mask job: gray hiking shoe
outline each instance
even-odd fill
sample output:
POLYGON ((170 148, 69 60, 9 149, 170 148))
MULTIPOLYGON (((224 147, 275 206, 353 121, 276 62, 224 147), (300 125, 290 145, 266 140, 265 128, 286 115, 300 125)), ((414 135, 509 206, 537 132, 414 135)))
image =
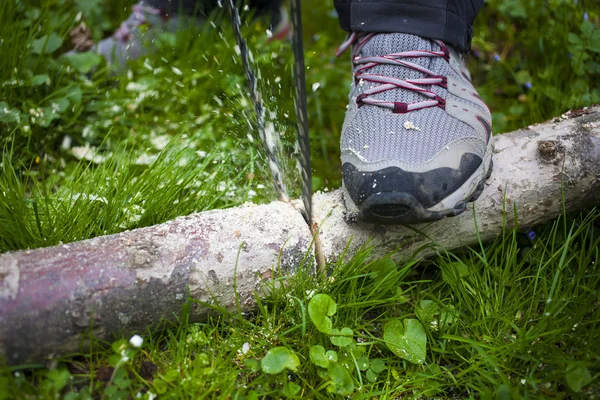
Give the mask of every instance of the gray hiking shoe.
MULTIPOLYGON (((146 5, 142 2, 132 6, 132 14, 120 26, 113 35, 100 41, 89 50, 104 56, 108 63, 123 68, 128 60, 135 60, 148 52, 157 35, 162 32, 175 32, 179 29, 186 28, 189 23, 203 23, 203 18, 194 19, 168 14, 163 10, 146 5)), ((290 22, 286 11, 283 7, 271 15, 271 34, 273 39, 284 39, 290 31, 290 22)))
POLYGON ((409 224, 436 220, 462 213, 466 208, 467 202, 473 201, 480 195, 492 167, 492 140, 491 117, 489 110, 474 88, 462 57, 444 43, 406 34, 353 33, 340 48, 338 55, 352 45, 352 57, 354 78, 341 139, 344 199, 351 218, 381 224, 409 224))
POLYGON ((114 65, 121 68, 125 66, 127 61, 136 59, 143 55, 154 38, 156 34, 164 31, 173 32, 179 27, 179 18, 175 16, 169 16, 159 9, 145 5, 141 2, 132 6, 132 13, 120 26, 113 35, 100 41, 89 50, 96 52, 104 56, 108 64, 114 65))

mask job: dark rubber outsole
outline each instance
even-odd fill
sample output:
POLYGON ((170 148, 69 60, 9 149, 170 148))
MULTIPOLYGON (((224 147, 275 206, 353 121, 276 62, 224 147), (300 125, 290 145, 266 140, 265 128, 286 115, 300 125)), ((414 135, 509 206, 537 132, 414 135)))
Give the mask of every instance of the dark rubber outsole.
POLYGON ((415 197, 408 193, 380 193, 367 198, 363 204, 360 211, 347 216, 348 220, 385 225, 405 225, 435 221, 445 218, 459 215, 467 210, 467 203, 476 201, 482 193, 485 187, 485 182, 491 175, 493 168, 493 160, 488 171, 484 178, 477 186, 475 191, 465 200, 461 201, 449 210, 439 211, 428 211, 415 197), (385 213, 389 215, 381 215, 385 213))

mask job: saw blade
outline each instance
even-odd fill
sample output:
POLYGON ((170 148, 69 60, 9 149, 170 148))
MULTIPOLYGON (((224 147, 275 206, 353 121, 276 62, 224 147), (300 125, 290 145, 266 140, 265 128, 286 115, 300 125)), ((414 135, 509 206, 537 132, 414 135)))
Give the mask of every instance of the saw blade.
POLYGON ((306 213, 305 218, 308 224, 312 227, 312 178, 311 167, 310 140, 308 126, 306 91, 305 66, 303 46, 302 31, 301 0, 291 0, 292 32, 292 44, 295 62, 294 67, 294 79, 296 91, 296 95, 295 102, 298 128, 297 131, 297 137, 300 153, 300 171, 303 185, 302 192, 302 198, 306 213))

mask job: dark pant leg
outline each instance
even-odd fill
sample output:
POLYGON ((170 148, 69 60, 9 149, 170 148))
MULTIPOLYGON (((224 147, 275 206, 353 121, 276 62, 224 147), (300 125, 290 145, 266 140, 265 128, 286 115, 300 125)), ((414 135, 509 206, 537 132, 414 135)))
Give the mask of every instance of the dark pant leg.
POLYGON ((472 26, 475 18, 483 4, 483 0, 335 0, 335 6, 339 16, 342 29, 354 32, 396 32, 412 34, 433 39, 438 39, 455 47, 458 51, 465 52, 469 50, 472 36, 472 26))
MULTIPOLYGON (((172 12, 176 12, 182 10, 188 14, 199 13, 202 15, 207 15, 216 8, 219 6, 217 0, 144 0, 143 3, 147 5, 172 12)), ((275 14, 281 5, 282 0, 251 0, 247 3, 261 14, 275 14)), ((227 4, 228 0, 222 0, 223 7, 227 4)))

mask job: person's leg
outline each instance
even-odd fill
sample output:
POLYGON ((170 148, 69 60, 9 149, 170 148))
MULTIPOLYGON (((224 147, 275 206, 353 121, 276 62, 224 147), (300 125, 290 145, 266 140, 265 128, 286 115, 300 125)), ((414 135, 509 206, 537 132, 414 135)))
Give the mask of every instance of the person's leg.
POLYGON ((345 205, 367 222, 394 224, 424 222, 459 214, 465 210, 467 202, 474 201, 484 188, 483 182, 491 171, 491 114, 471 83, 469 74, 462 57, 456 50, 468 51, 472 23, 481 6, 482 0, 404 0, 394 1, 362 0, 358 1, 336 0, 341 25, 352 33, 342 47, 351 47, 354 78, 341 137, 341 152, 345 205))
POLYGON ((342 29, 352 32, 372 32, 405 33, 433 39, 439 39, 452 46, 460 52, 465 52, 469 50, 472 33, 472 25, 483 4, 484 0, 398 0, 394 1, 368 0, 335 0, 335 5, 342 29))

